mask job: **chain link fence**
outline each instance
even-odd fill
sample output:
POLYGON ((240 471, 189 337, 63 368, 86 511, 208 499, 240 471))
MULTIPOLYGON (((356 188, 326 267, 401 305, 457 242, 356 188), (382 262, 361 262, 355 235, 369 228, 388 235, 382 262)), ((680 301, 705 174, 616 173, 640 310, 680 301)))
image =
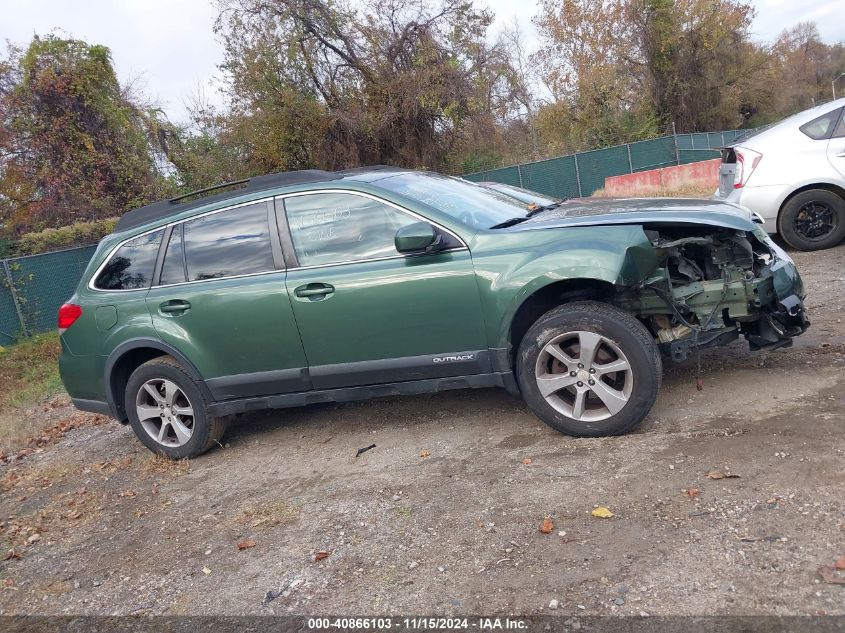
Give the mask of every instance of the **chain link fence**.
POLYGON ((605 178, 665 167, 701 161, 719 157, 718 148, 729 144, 739 137, 749 134, 754 130, 732 130, 721 132, 680 134, 642 141, 538 161, 467 174, 461 177, 474 182, 493 181, 534 190, 552 196, 569 198, 590 196, 597 190, 604 187, 605 178))
POLYGON ((55 329, 58 309, 73 293, 97 246, 86 246, 29 256, 0 260, 0 345, 8 345, 23 337, 55 329))
MULTIPOLYGON (((705 160, 720 156, 713 148, 723 146, 750 132, 746 129, 713 133, 681 134, 469 174, 462 177, 472 181, 495 181, 522 187, 553 196, 571 198, 588 196, 603 187, 606 177, 705 160)), ((97 246, 85 246, 36 255, 0 260, 0 345, 8 345, 23 337, 55 329, 58 309, 73 293, 97 246)))

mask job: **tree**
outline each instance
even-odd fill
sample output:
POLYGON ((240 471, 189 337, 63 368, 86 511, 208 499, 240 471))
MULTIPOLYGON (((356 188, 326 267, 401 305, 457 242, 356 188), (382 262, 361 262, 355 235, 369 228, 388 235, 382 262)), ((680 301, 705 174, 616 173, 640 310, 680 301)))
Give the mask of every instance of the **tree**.
POLYGON ((509 66, 505 55, 485 41, 492 14, 474 7, 470 0, 445 0, 437 6, 425 0, 368 0, 355 7, 340 0, 223 0, 216 29, 223 39, 226 53, 223 69, 228 80, 226 91, 232 104, 233 134, 242 139, 257 139, 249 143, 251 161, 264 167, 313 166, 335 168, 384 163, 413 167, 442 167, 461 143, 470 127, 481 125, 508 107, 500 99, 507 94, 509 66), (258 143, 257 138, 273 139, 269 144, 258 143))
POLYGON ((541 0, 538 14, 534 20, 541 36, 541 45, 534 59, 542 70, 542 78, 556 102, 564 102, 566 109, 556 105, 543 114, 547 121, 552 114, 558 115, 567 109, 572 117, 569 127, 571 148, 576 151, 654 136, 655 130, 653 108, 642 96, 647 89, 637 37, 632 20, 633 0, 541 0))
POLYGON ((75 221, 109 217, 150 200, 162 191, 165 181, 157 170, 148 132, 148 118, 155 115, 132 101, 116 77, 107 47, 51 36, 33 38, 26 51, 11 47, 0 65, 0 116, 3 132, 0 136, 0 221, 8 232, 64 225, 75 221))
POLYGON ((701 131, 740 127, 758 112, 771 108, 776 65, 766 48, 750 41, 748 30, 754 13, 748 0, 542 0, 536 22, 543 41, 537 57, 545 79, 557 101, 565 102, 572 114, 571 135, 577 147, 617 143, 671 131, 673 123, 678 131, 701 131))
POLYGON ((810 22, 803 22, 783 31, 772 47, 772 52, 778 62, 780 71, 777 81, 781 87, 777 94, 776 110, 788 112, 800 110, 832 98, 831 81, 840 73, 845 71, 845 46, 841 43, 831 46, 821 41, 817 26, 810 22))

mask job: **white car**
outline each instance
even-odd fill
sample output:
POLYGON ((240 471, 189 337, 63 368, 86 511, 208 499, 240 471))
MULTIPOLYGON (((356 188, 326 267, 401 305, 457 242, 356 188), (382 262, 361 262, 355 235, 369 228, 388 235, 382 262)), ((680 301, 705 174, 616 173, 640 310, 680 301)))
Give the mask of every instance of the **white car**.
POLYGON ((799 113, 747 137, 738 139, 734 144, 722 149, 719 188, 714 197, 745 206, 762 218, 764 228, 771 234, 778 233, 791 246, 800 250, 817 250, 834 246, 845 238, 845 97, 799 113))

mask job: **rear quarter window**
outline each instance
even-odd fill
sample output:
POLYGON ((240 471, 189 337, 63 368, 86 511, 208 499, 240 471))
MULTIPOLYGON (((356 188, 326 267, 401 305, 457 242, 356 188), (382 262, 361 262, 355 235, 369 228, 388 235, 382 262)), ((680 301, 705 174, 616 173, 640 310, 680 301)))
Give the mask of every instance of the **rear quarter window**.
POLYGON ((805 135, 815 140, 824 140, 830 138, 839 119, 843 108, 839 108, 818 117, 803 125, 799 128, 805 135))
POLYGON ((94 287, 101 290, 131 290, 145 288, 149 288, 151 284, 158 252, 163 233, 162 229, 132 239, 123 244, 111 257, 95 279, 94 287))

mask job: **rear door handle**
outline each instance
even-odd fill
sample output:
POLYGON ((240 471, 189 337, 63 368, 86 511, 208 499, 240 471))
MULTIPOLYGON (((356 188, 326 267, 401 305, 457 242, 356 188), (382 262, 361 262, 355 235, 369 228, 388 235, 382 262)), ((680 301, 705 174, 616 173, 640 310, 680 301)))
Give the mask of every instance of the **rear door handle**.
POLYGON ((161 313, 177 315, 186 312, 191 308, 191 304, 187 301, 183 300, 171 300, 160 304, 159 309, 161 313))
POLYGON ((845 158, 845 151, 843 151, 835 155, 838 157, 840 157, 845 158))
POLYGON ((335 289, 332 285, 324 283, 311 283, 295 288, 294 293, 296 297, 313 301, 324 299, 333 294, 335 289))

